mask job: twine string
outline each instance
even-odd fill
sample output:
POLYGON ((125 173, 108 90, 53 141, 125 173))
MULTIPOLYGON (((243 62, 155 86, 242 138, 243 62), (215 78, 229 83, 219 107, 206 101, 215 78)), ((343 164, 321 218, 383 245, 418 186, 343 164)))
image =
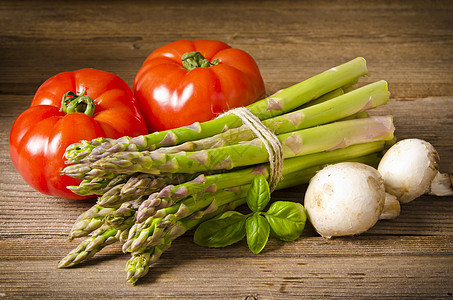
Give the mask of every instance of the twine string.
POLYGON ((283 152, 281 144, 279 140, 275 134, 261 122, 261 120, 244 107, 240 107, 229 110, 221 115, 234 114, 239 117, 246 126, 262 141, 265 146, 268 153, 269 159, 270 172, 268 182, 269 187, 271 192, 274 191, 281 178, 283 162, 283 152))

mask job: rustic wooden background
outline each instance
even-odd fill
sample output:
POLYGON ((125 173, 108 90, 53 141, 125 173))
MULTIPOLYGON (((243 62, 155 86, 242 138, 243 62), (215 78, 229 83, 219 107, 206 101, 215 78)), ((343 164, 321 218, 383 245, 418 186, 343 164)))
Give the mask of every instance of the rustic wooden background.
MULTIPOLYGON (((66 237, 75 218, 93 203, 89 201, 71 201, 42 195, 28 187, 13 167, 8 152, 9 131, 15 118, 28 107, 34 92, 44 80, 60 72, 90 67, 113 72, 131 84, 144 58, 157 47, 179 39, 217 39, 248 52, 257 60, 269 94, 358 56, 366 57, 371 76, 361 80, 361 84, 382 79, 387 80, 392 94, 390 103, 376 112, 394 114, 398 138, 418 137, 430 141, 441 155, 441 171, 453 173, 453 1, 445 1, 141 1, 2 1, 0 6, 0 162, 2 169, 0 180, 0 299, 83 298, 251 299, 388 298, 453 298, 453 199, 425 196, 403 206, 401 216, 397 220, 379 222, 373 229, 359 236, 327 240, 318 236, 308 224, 302 238, 290 244, 271 240, 261 255, 252 255, 244 243, 216 250, 199 247, 192 243, 190 233, 179 239, 135 288, 125 281, 124 267, 128 257, 115 246, 106 249, 90 262, 73 269, 57 270, 57 262, 77 244, 67 242, 66 237)), ((305 186, 274 193, 273 198, 302 201, 305 186)))

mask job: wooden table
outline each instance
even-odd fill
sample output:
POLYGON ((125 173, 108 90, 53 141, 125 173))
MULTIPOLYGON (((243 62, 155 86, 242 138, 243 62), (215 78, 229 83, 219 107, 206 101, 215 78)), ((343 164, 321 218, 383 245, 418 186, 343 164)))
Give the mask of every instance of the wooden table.
MULTIPOLYGON (((28 107, 35 91, 44 80, 60 72, 90 67, 113 72, 130 84, 145 57, 157 47, 179 39, 218 39, 248 52, 257 60, 269 94, 358 56, 367 58, 370 76, 361 80, 360 85, 385 78, 392 94, 390 103, 376 111, 394 115, 398 139, 417 137, 431 142, 441 155, 441 171, 453 173, 453 3, 449 1, 263 1, 163 2, 105 1, 0 1, 0 162, 2 166, 0 185, 0 298, 63 298, 67 299, 120 298, 216 299, 383 298, 453 298, 453 197, 424 196, 403 206, 401 216, 393 221, 382 221, 361 236, 329 239, 320 238, 309 224, 300 239, 289 244, 272 239, 261 255, 253 255, 243 242, 221 250, 201 248, 192 242, 190 233, 177 240, 135 288, 125 281, 124 267, 129 255, 122 254, 119 247, 107 248, 90 261, 76 268, 60 270, 56 268, 58 261, 77 244, 67 242, 66 236, 76 217, 92 205, 93 201, 71 201, 42 195, 28 186, 12 166, 8 150, 8 135, 14 119, 28 107)), ((305 185, 273 193, 273 199, 303 201, 305 185)))

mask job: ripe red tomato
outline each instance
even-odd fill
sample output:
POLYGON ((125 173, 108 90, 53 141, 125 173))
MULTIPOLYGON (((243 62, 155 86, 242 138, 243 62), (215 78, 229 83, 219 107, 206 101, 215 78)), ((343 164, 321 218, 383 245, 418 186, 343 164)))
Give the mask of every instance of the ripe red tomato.
POLYGON ((170 129, 191 124, 196 121, 203 122, 211 119, 231 108, 248 105, 264 97, 265 93, 264 83, 257 65, 253 58, 245 52, 236 48, 232 48, 223 42, 210 40, 180 40, 158 48, 148 56, 135 78, 133 90, 141 111, 145 118, 150 132, 170 129))
POLYGON ((97 137, 105 137, 116 138, 127 135, 134 136, 147 133, 146 124, 138 109, 130 87, 119 77, 108 72, 92 69, 83 69, 77 71, 60 73, 50 78, 40 86, 34 97, 30 108, 23 112, 15 121, 11 129, 9 144, 11 157, 14 165, 27 183, 35 189, 44 194, 73 199, 84 199, 89 197, 78 196, 65 187, 72 185, 78 185, 81 181, 61 174, 60 170, 65 166, 63 156, 66 148, 71 144, 84 140, 90 140, 97 137), (60 111, 64 101, 65 111, 60 111))

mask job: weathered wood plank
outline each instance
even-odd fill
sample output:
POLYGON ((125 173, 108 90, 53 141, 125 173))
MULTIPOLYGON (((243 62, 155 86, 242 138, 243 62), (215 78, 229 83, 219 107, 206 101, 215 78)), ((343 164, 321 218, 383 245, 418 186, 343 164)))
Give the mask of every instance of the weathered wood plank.
POLYGON ((364 56, 369 62, 371 74, 377 78, 386 78, 393 86, 393 96, 401 98, 419 98, 433 96, 448 96, 453 94, 453 66, 451 13, 452 7, 448 1, 440 1, 435 5, 428 5, 422 1, 396 1, 391 3, 345 1, 334 4, 323 1, 309 3, 288 1, 279 3, 254 1, 217 3, 213 5, 195 1, 189 5, 184 1, 175 2, 171 5, 150 5, 146 2, 114 2, 108 5, 88 2, 75 6, 68 2, 27 2, 6 2, 0 11, 2 33, 0 37, 3 53, 3 62, 0 69, 4 79, 0 83, 0 92, 7 94, 32 94, 40 83, 56 73, 86 67, 92 67, 114 72, 131 84, 135 75, 144 59, 155 48, 180 38, 193 39, 200 38, 219 39, 250 52, 258 62, 269 90, 273 91, 358 56, 364 56), (244 8, 238 13, 238 5, 244 8))
POLYGON ((208 298, 214 295, 231 299, 243 299, 248 296, 254 296, 260 299, 290 299, 326 297, 349 298, 359 295, 363 298, 378 296, 382 298, 392 298, 397 294, 398 298, 448 297, 452 287, 453 240, 451 236, 437 237, 382 237, 378 239, 361 235, 360 237, 327 240, 319 237, 305 238, 291 244, 271 240, 265 251, 258 256, 251 254, 243 243, 223 249, 206 249, 194 245, 186 238, 179 239, 153 268, 144 280, 134 287, 125 282, 123 269, 127 258, 118 248, 110 249, 89 263, 80 268, 61 270, 55 268, 55 262, 67 250, 67 243, 60 239, 29 239, 25 241, 13 239, 0 241, 0 277, 4 279, 0 285, 5 296, 64 298, 108 298, 113 297, 135 299, 143 297, 187 299, 208 298), (426 274, 428 265, 430 273, 426 274), (56 287, 55 282, 61 283, 56 287))

